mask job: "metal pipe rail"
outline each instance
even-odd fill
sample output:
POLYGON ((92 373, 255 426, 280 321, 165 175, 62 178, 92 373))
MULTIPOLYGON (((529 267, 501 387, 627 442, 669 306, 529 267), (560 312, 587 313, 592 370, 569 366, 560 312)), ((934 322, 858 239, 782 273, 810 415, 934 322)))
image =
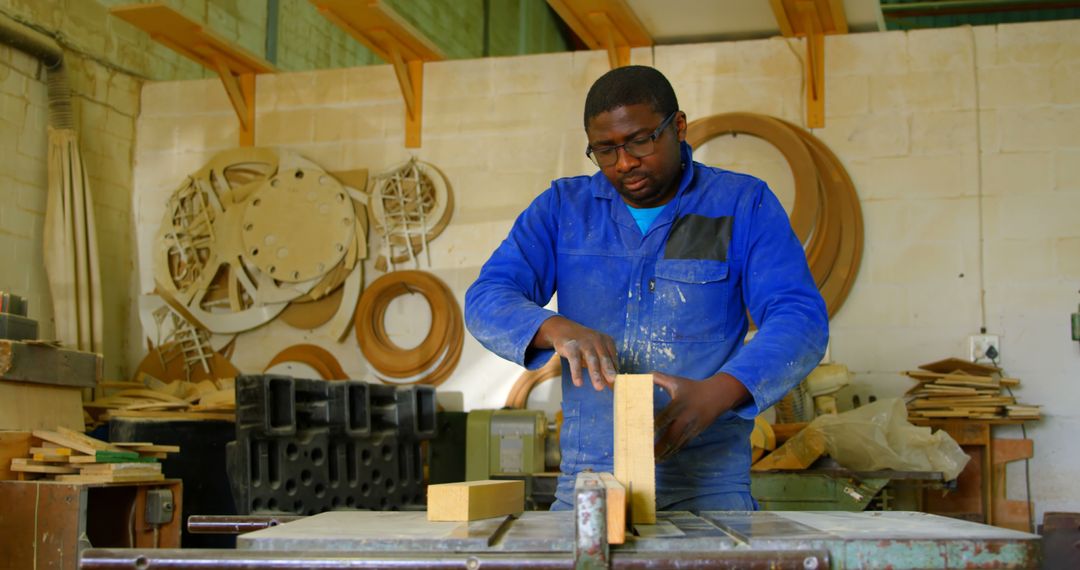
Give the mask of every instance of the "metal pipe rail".
MULTIPOLYGON (((79 567, 83 570, 212 570, 383 569, 544 570, 572 569, 577 567, 572 553, 481 553, 473 554, 417 552, 395 553, 348 553, 249 551, 222 549, 90 549, 83 552, 79 567)), ((619 570, 710 569, 813 570, 829 568, 829 554, 823 550, 771 551, 767 550, 739 551, 714 552, 611 552, 610 567, 619 570)))

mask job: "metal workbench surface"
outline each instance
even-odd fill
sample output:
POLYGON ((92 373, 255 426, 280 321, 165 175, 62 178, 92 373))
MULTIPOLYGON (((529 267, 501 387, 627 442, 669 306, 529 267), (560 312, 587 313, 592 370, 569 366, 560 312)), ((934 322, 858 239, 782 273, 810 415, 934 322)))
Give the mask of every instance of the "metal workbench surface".
MULTIPOLYGON (((659 512, 657 525, 638 525, 625 544, 611 547, 612 553, 699 553, 725 551, 781 551, 826 550, 833 568, 1037 568, 1041 545, 1036 535, 922 513, 908 512, 702 512, 699 517, 687 512, 659 512)), ((516 518, 500 518, 464 523, 427 521, 425 512, 329 512, 239 536, 237 550, 291 552, 474 553, 562 553, 574 550, 575 525, 572 512, 527 512, 516 518)))

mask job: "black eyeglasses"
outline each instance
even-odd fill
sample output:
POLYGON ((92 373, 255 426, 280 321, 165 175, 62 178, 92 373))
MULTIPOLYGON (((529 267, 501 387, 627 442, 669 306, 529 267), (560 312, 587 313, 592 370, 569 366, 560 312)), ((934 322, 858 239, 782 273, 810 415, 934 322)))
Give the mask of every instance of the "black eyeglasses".
POLYGON ((632 140, 619 145, 594 148, 589 145, 586 150, 586 155, 600 168, 610 167, 618 161, 618 149, 623 148, 631 157, 642 158, 655 153, 655 141, 674 118, 678 111, 674 111, 648 136, 632 140))

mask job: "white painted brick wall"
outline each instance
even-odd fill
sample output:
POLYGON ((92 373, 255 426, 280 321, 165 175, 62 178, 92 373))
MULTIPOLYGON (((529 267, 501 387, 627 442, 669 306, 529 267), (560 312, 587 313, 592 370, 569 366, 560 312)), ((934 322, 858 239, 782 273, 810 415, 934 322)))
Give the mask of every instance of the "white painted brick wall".
MULTIPOLYGON (((852 368, 859 394, 901 395, 911 384, 897 372, 931 360, 966 354, 967 337, 983 325, 983 287, 987 329, 1003 336, 1003 365, 1026 382, 1017 394, 1023 401, 1046 404, 1047 420, 1031 431, 1037 441, 1033 489, 1038 510, 1080 510, 1075 494, 1064 483, 1080 477, 1080 461, 1063 457, 1080 422, 1075 379, 1080 373, 1080 355, 1064 324, 1080 298, 1080 222, 1080 22, 830 36, 826 41, 826 128, 815 130, 848 168, 861 198, 866 224, 865 255, 857 283, 832 325, 832 356, 852 368)), ((402 149, 403 104, 389 65, 259 77, 257 142, 281 144, 316 159, 329 169, 368 167, 374 172, 415 155, 443 168, 456 194, 454 221, 431 247, 434 272, 448 281, 460 297, 519 212, 556 177, 594 171, 585 157, 580 111, 588 86, 609 66, 604 52, 578 52, 512 58, 437 62, 425 66, 423 148, 402 149)), ((235 144, 235 122, 217 81, 152 84, 143 89, 135 169, 135 198, 142 294, 151 291, 149 256, 164 200, 173 187, 217 150, 235 144)), ((633 50, 633 61, 654 64, 668 75, 690 120, 727 111, 758 111, 803 124, 802 41, 772 39, 733 43, 668 46, 633 50)), ((442 388, 463 391, 467 408, 500 406, 517 371, 468 340, 456 375, 442 388)), ((715 142, 697 154, 712 163, 749 169, 768 177, 782 199, 790 205, 790 181, 779 174, 775 152, 752 143, 715 142)), ((258 369, 281 348, 305 340, 306 336, 275 323, 241 339, 235 361, 243 369, 258 369)), ((351 373, 362 375, 367 371, 351 338, 346 344, 328 346, 351 373)))
POLYGON ((29 300, 29 316, 39 321, 39 335, 51 339, 54 329, 51 300, 43 266, 40 262, 42 255, 42 231, 45 207, 45 162, 46 151, 45 132, 46 114, 43 97, 34 101, 42 93, 34 85, 43 86, 37 78, 37 61, 21 52, 2 47, 0 51, 0 268, 0 289, 23 296, 29 300))

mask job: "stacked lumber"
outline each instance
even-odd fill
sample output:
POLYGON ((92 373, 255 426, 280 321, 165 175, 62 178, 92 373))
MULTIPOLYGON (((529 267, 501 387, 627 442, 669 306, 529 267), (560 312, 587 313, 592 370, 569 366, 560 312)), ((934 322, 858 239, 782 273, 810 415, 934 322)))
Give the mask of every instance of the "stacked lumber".
POLYGON ((84 408, 93 423, 106 421, 115 417, 145 417, 187 419, 233 420, 235 411, 234 378, 228 378, 191 382, 178 380, 166 383, 143 373, 136 382, 103 382, 97 386, 102 393, 92 401, 84 403, 84 408))
POLYGON ((62 427, 56 431, 42 430, 33 430, 28 457, 18 457, 11 459, 11 471, 16 472, 23 478, 38 478, 73 483, 109 483, 155 481, 164 480, 159 459, 165 459, 169 453, 179 453, 179 447, 158 445, 148 442, 108 443, 62 427))
POLYGON ((1038 406, 1018 404, 1010 389, 1020 385, 1020 379, 1003 377, 999 368, 955 359, 946 360, 922 365, 919 370, 905 371, 905 375, 917 381, 918 385, 909 390, 906 395, 910 398, 907 403, 909 418, 929 420, 935 419, 1018 420, 1037 419, 1041 417, 1038 406))

